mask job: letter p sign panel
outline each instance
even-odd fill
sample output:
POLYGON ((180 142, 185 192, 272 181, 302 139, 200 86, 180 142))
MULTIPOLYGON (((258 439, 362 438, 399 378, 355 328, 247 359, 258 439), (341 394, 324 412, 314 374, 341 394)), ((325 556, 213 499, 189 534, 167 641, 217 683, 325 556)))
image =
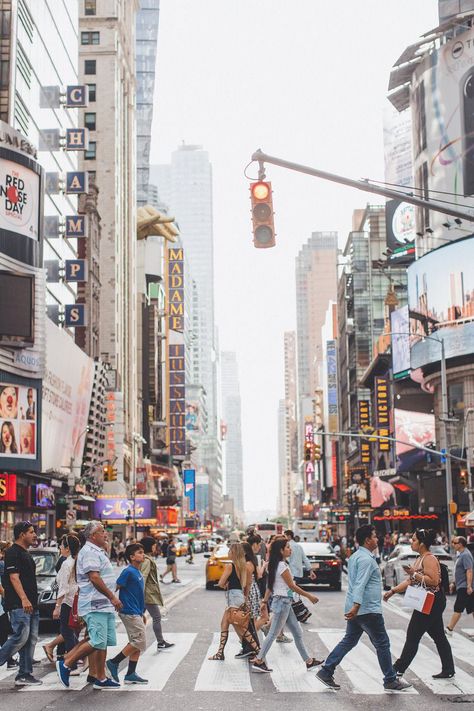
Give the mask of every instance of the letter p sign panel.
POLYGON ((87 265, 86 260, 82 259, 75 259, 71 260, 65 260, 65 282, 83 282, 87 281, 87 265))

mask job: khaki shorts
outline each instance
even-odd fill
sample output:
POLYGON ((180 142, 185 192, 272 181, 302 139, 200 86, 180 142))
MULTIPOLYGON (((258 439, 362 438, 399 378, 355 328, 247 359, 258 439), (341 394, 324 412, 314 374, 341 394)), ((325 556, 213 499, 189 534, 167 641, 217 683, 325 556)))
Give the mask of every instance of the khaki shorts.
POLYGON ((141 652, 145 652, 147 647, 146 638, 146 628, 142 617, 138 615, 128 615, 119 613, 119 616, 127 632, 129 643, 139 650, 141 652))

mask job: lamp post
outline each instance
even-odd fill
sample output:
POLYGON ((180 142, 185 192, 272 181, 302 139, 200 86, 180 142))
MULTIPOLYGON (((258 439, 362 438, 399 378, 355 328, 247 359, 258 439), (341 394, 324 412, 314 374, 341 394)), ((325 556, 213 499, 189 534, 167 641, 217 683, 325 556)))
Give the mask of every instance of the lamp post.
POLYGON ((78 436, 74 445, 70 459, 69 467, 68 482, 68 511, 74 512, 73 504, 75 481, 74 467, 75 455, 77 446, 81 439, 85 434, 89 432, 89 426, 87 426, 82 433, 78 436))
POLYGON ((133 538, 136 539, 136 530, 137 526, 136 521, 136 476, 136 450, 137 444, 146 444, 146 440, 138 433, 133 433, 132 436, 132 489, 133 507, 132 516, 133 538))

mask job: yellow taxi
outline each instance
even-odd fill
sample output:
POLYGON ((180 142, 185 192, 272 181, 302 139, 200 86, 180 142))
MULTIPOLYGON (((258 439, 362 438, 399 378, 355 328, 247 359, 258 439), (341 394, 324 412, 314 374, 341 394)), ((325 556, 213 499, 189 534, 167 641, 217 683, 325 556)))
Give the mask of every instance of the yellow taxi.
POLYGON ((228 557, 229 551, 227 544, 218 544, 210 554, 204 554, 208 559, 206 563, 206 589, 211 590, 215 588, 223 572, 225 564, 230 562, 228 557))
POLYGON ((175 539, 176 555, 179 557, 188 555, 187 554, 187 541, 181 538, 176 537, 175 539))

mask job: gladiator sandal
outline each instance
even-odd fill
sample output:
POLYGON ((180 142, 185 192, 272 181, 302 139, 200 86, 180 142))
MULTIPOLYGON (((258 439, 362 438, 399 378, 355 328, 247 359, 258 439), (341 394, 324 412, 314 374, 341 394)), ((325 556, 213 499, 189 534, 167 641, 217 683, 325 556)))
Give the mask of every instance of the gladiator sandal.
POLYGON ((242 643, 247 645, 250 650, 256 654, 260 651, 260 646, 255 640, 251 632, 247 629, 242 636, 242 643))
POLYGON ((228 638, 229 634, 228 630, 226 631, 221 631, 220 638, 220 644, 217 653, 207 659, 211 660, 221 661, 225 660, 224 651, 228 638))
POLYGON ((258 634, 256 628, 255 623, 253 618, 251 618, 249 622, 248 629, 257 645, 259 646, 259 641, 258 634))

